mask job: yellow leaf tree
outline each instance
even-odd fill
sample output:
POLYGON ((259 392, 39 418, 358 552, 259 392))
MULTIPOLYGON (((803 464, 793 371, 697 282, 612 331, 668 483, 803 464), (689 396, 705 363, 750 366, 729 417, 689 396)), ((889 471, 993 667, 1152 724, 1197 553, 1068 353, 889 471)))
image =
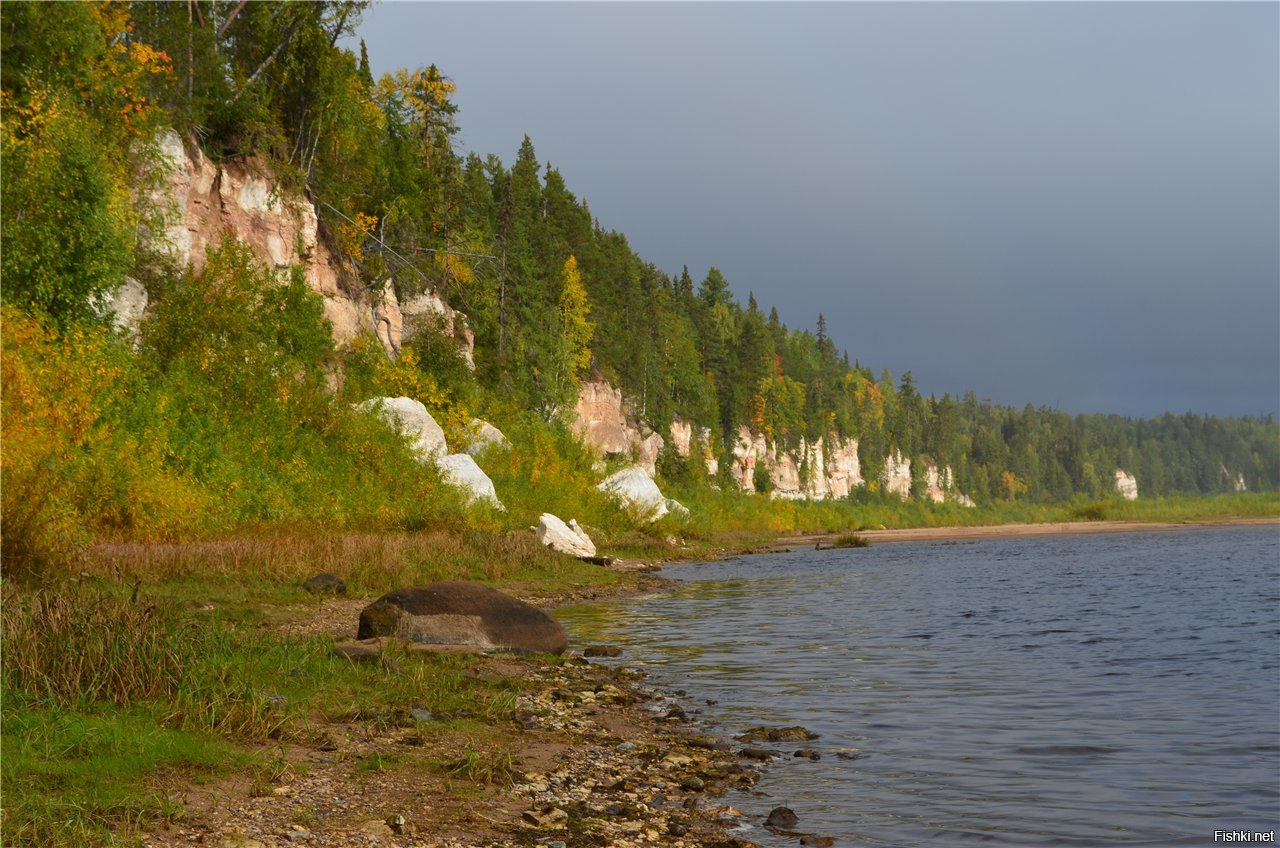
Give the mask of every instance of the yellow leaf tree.
POLYGON ((551 354, 548 358, 546 405, 544 411, 549 416, 554 410, 571 401, 577 390, 580 377, 591 364, 592 354, 589 345, 595 326, 588 318, 589 305, 576 258, 571 255, 564 264, 562 271, 562 283, 556 311, 556 336, 553 340, 551 354))

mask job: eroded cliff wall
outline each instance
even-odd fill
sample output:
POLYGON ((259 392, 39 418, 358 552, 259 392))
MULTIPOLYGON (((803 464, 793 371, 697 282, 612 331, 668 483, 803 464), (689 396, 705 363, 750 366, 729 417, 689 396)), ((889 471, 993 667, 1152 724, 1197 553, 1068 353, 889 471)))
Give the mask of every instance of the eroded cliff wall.
MULTIPOLYGON (((390 353, 397 352, 408 331, 431 316, 438 318, 444 330, 456 338, 468 362, 472 362, 474 338, 464 318, 435 293, 427 291, 402 304, 388 284, 377 294, 341 283, 344 276, 338 260, 320 238, 316 205, 303 194, 284 190, 269 167, 256 156, 215 165, 196 145, 184 143, 177 133, 169 130, 157 140, 165 178, 161 188, 150 195, 149 201, 164 213, 165 227, 153 236, 153 248, 167 255, 181 267, 203 268, 208 252, 229 237, 249 247, 262 263, 283 272, 295 265, 303 269, 308 285, 323 297, 325 315, 332 324, 335 341, 341 345, 366 332, 374 333, 390 353)), ((138 295, 128 286, 116 305, 117 316, 125 310, 141 313, 140 307, 120 299, 138 295)))

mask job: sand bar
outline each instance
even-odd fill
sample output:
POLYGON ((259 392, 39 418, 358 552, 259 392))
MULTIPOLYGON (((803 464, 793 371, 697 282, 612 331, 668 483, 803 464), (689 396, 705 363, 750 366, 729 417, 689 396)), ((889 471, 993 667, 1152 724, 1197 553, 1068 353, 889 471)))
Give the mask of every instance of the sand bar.
MULTIPOLYGON (((1059 535, 1163 531, 1173 531, 1211 527, 1259 525, 1273 525, 1280 529, 1280 517, 1266 517, 1179 522, 1092 521, 935 527, 867 530, 859 531, 855 534, 873 544, 889 542, 1008 538, 1059 535)), ((819 544, 825 547, 841 534, 813 534, 787 537, 778 540, 779 547, 819 544)))

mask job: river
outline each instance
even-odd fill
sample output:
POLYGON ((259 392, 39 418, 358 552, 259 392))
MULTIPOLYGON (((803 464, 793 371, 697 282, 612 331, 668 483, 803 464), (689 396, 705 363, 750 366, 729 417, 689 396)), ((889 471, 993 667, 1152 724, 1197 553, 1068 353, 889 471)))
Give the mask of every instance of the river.
POLYGON ((557 612, 577 644, 608 642, 624 647, 623 663, 643 669, 663 689, 684 691, 683 702, 708 729, 729 737, 755 725, 802 725, 820 736, 814 742, 782 744, 754 793, 726 799, 747 813, 745 837, 768 847, 798 844, 759 826, 770 807, 785 802, 799 817, 798 831, 835 837, 838 845, 1171 845, 1212 844, 1215 830, 1276 831, 1280 821, 1280 532, 1268 526, 1194 529, 1148 533, 881 544, 868 548, 776 553, 667 568, 677 587, 659 595, 578 606, 557 612), (817 761, 791 756, 801 746, 818 750, 817 761))

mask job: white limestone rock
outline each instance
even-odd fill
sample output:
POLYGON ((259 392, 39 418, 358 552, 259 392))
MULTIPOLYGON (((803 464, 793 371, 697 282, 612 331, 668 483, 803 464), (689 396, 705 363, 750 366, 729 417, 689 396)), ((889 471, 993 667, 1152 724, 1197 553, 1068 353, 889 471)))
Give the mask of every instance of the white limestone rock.
POLYGON ((510 446, 510 442, 497 427, 481 419, 473 418, 468 425, 469 437, 468 444, 463 448, 464 452, 473 456, 477 456, 494 447, 505 448, 510 446))
POLYGON ((366 400, 356 407, 365 411, 376 411, 390 423, 412 439, 414 447, 424 461, 445 455, 449 451, 443 430, 421 402, 407 397, 388 398, 382 397, 366 400))
POLYGON ((883 477, 885 491, 896 494, 904 500, 910 498, 911 488, 911 461, 903 456, 899 451, 894 450, 886 459, 883 477))
POLYGON ((1139 496, 1136 478, 1131 474, 1121 469, 1117 468, 1114 473, 1116 491, 1124 500, 1136 500, 1139 496))
POLYGON ((500 510, 506 509, 498 498, 492 481, 469 454, 452 454, 440 458, 435 462, 444 480, 451 485, 464 491, 471 502, 484 502, 500 510))
POLYGON ((532 529, 543 544, 559 552, 576 557, 596 557, 596 547, 588 535, 573 518, 567 524, 553 514, 544 513, 540 516, 538 525, 532 529))
POLYGON ((640 466, 631 466, 612 475, 598 485, 598 489, 613 496, 642 520, 653 522, 666 515, 669 510, 667 500, 651 477, 640 466))
POLYGON ((120 287, 108 295, 100 295, 92 303, 93 308, 100 316, 109 317, 115 330, 133 342, 136 349, 138 343, 142 321, 149 302, 148 293, 144 286, 136 280, 127 277, 120 287))
POLYGON ((675 516, 682 521, 689 519, 691 515, 690 510, 674 498, 665 498, 665 504, 669 513, 675 516))

